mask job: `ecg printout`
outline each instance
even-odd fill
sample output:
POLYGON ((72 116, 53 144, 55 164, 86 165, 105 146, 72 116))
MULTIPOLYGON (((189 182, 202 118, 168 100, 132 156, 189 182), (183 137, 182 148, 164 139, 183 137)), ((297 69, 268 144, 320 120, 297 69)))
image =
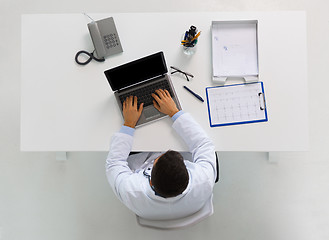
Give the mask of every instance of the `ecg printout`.
POLYGON ((211 127, 218 126, 238 124, 267 121, 267 113, 265 105, 265 100, 263 86, 263 82, 256 82, 258 83, 242 84, 232 85, 206 88, 208 105, 209 117, 211 127))

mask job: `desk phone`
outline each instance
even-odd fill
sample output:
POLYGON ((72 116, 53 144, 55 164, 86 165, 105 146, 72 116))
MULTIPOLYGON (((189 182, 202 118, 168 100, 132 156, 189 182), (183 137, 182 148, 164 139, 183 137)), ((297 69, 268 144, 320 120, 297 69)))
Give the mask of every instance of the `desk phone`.
POLYGON ((111 17, 97 21, 93 21, 87 25, 94 45, 97 56, 100 58, 106 57, 112 55, 123 52, 122 46, 119 37, 114 21, 115 20, 111 17))

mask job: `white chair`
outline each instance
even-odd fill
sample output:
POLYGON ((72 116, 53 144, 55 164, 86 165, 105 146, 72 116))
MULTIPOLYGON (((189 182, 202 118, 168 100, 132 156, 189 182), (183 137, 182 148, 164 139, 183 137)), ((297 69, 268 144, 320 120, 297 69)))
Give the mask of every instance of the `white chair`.
POLYGON ((150 220, 142 218, 136 215, 138 224, 144 227, 147 227, 159 229, 176 229, 185 227, 190 226, 196 224, 200 222, 206 218, 212 215, 214 211, 213 208, 212 196, 201 209, 197 212, 193 214, 183 218, 170 220, 150 220))

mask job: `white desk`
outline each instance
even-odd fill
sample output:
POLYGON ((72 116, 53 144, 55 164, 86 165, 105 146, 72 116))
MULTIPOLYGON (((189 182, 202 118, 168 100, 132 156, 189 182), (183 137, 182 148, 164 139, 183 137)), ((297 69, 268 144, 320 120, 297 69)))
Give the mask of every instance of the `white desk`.
MULTIPOLYGON (((21 140, 21 151, 107 151, 111 135, 119 129, 123 121, 111 90, 103 73, 104 70, 159 51, 164 52, 168 66, 173 65, 195 75, 193 81, 187 82, 183 77, 172 75, 172 80, 184 111, 191 113, 214 141, 218 151, 300 151, 307 150, 309 145, 308 118, 307 63, 306 38, 306 17, 304 12, 254 12, 214 13, 136 13, 114 14, 89 14, 96 20, 110 16, 114 17, 123 47, 124 53, 109 58, 103 63, 92 62, 86 66, 78 66, 74 61, 75 53, 80 50, 93 50, 87 27, 89 19, 82 14, 48 15, 22 15, 22 22, 21 140), (187 85, 205 99, 205 87, 214 85, 211 80, 211 43, 210 28, 212 20, 244 20, 247 19, 258 20, 258 39, 260 80, 264 82, 269 122, 210 128, 206 102, 202 103, 181 87, 187 85), (195 56, 187 56, 183 54, 180 44, 181 36, 191 25, 195 25, 202 31, 195 56)), ((171 128, 171 120, 168 118, 140 128, 136 131, 133 149, 139 151, 172 150, 187 150, 186 146, 171 128)))

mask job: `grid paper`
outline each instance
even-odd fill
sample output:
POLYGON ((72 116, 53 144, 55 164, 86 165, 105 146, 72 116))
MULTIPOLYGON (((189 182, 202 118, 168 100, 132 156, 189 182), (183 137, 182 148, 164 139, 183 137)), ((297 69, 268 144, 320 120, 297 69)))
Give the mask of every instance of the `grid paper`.
POLYGON ((216 87, 210 87, 206 89, 207 93, 208 108, 209 114, 210 124, 213 128, 213 126, 217 126, 237 124, 256 122, 263 121, 267 121, 267 114, 265 104, 265 100, 262 81, 257 83, 243 84, 232 85, 216 87))

